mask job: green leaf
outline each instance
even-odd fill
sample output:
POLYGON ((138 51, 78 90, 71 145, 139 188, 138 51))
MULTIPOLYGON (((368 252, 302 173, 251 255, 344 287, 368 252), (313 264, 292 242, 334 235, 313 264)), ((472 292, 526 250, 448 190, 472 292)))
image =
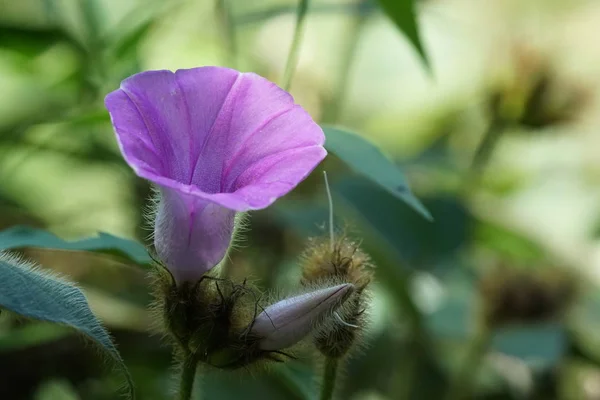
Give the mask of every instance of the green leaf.
POLYGON ((34 247, 63 250, 80 251, 89 251, 110 254, 141 265, 150 265, 152 260, 143 245, 135 241, 116 237, 106 233, 100 232, 97 237, 88 238, 75 241, 66 241, 46 231, 24 226, 16 226, 0 232, 0 251, 28 247, 34 247))
POLYGON ((388 16, 405 35, 418 52, 425 64, 429 67, 428 59, 421 40, 415 9, 415 0, 378 0, 381 7, 388 16))
POLYGON ((471 233, 471 217, 466 207, 456 198, 445 196, 428 198, 425 203, 437 218, 432 224, 402 205, 389 192, 360 177, 355 177, 337 181, 332 184, 333 193, 337 195, 336 200, 337 207, 348 212, 362 230, 365 242, 375 241, 387 247, 397 260, 406 263, 414 268, 433 270, 451 268, 460 250, 469 242, 471 233))
POLYGON ((351 168, 357 172, 365 176, 389 192, 396 197, 402 200, 427 219, 431 221, 433 219, 430 213, 414 195, 410 189, 408 183, 401 170, 374 145, 359 135, 336 128, 324 126, 323 129, 326 136, 326 148, 337 156, 351 168))
POLYGON ((0 22, 0 41, 4 49, 10 49, 18 52, 28 57, 35 57, 50 47, 59 43, 66 43, 80 56, 85 54, 85 49, 70 35, 61 28, 52 26, 44 27, 14 26, 0 22))
POLYGON ((134 54, 139 49, 140 43, 147 35, 155 24, 164 15, 182 4, 182 0, 166 2, 153 0, 142 3, 124 16, 118 24, 112 29, 104 34, 102 38, 102 42, 115 57, 120 59, 131 58, 134 54))
POLYGON ((102 349, 110 358, 126 379, 129 398, 134 398, 134 389, 131 377, 121 357, 113 343, 108 333, 93 314, 83 293, 80 289, 65 281, 52 277, 49 273, 11 256, 0 253, 0 308, 5 309, 25 317, 41 321, 52 322, 73 328, 90 339, 102 349))

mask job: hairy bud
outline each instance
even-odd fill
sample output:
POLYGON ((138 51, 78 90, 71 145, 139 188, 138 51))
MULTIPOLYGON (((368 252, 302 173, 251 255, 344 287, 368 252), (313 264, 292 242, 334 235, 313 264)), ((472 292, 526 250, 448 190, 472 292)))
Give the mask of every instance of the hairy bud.
POLYGON ((353 347, 367 322, 366 310, 369 296, 366 289, 373 277, 369 257, 361 251, 358 245, 342 235, 337 241, 332 243, 328 240, 313 239, 304 255, 302 263, 303 271, 301 283, 305 285, 322 284, 326 282, 348 282, 353 284, 356 288, 345 303, 333 315, 333 319, 316 331, 314 342, 318 350, 328 358, 341 358, 353 347))

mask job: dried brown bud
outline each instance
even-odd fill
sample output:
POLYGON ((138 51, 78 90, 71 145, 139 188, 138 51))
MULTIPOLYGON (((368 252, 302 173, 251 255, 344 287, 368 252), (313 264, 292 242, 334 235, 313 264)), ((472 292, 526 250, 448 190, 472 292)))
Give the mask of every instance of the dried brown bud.
POLYGON ((515 44, 512 53, 512 70, 510 74, 490 96, 490 108, 494 117, 510 123, 514 123, 524 127, 536 129, 559 125, 572 122, 590 102, 590 91, 585 86, 562 74, 552 63, 550 58, 539 50, 520 44, 515 44))
POLYGON ((505 267, 499 267, 480 280, 479 289, 483 302, 483 315, 485 323, 490 327, 494 327, 512 323, 534 323, 559 319, 573 302, 577 292, 575 280, 565 272, 554 268, 542 270, 538 269, 517 270, 505 267))

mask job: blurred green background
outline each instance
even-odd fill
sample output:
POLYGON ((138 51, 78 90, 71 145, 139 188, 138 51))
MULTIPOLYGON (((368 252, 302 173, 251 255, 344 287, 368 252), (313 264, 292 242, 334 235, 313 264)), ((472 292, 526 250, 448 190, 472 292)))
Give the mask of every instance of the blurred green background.
MULTIPOLYGON (((235 273, 252 278, 262 289, 289 290, 299 282, 298 260, 309 236, 324 235, 327 207, 321 169, 329 171, 337 224, 361 242, 377 266, 370 326, 361 349, 350 358, 339 391, 339 399, 600 399, 600 106, 600 2, 591 0, 426 0, 414 2, 427 63, 374 0, 312 0, 291 92, 318 122, 337 125, 360 134, 382 148, 403 170, 413 190, 435 218, 431 223, 384 190, 355 173, 332 154, 298 189, 265 211, 253 212, 245 243, 231 255, 235 273)), ((289 0, 0 0, 0 230, 21 224, 44 229, 66 239, 90 238, 100 231, 148 243, 149 230, 144 218, 151 187, 132 173, 119 154, 102 98, 126 77, 141 70, 220 65, 255 72, 281 84, 295 25, 297 2, 289 0)), ((146 271, 115 256, 27 247, 22 252, 45 267, 66 275, 83 287, 93 309, 110 330, 136 382, 140 399, 167 399, 172 394, 170 349, 160 339, 146 310, 150 300, 146 271)), ((0 319, 0 399, 116 399, 121 379, 106 369, 96 351, 68 329, 3 315, 0 319)), ((307 399, 315 395, 318 363, 308 347, 297 350, 298 360, 260 373, 206 373, 201 379, 202 399, 307 399)))

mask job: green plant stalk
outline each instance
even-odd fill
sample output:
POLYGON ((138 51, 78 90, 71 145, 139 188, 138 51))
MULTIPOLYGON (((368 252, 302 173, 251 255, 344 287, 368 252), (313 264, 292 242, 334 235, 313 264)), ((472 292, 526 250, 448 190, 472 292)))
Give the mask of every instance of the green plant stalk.
POLYGON ((471 170, 476 173, 485 167, 503 132, 505 131, 506 125, 505 121, 500 117, 494 117, 485 133, 483 138, 477 149, 471 165, 471 170))
POLYGON ((288 91, 291 85, 292 80, 296 67, 300 50, 300 46, 304 31, 305 21, 309 6, 309 0, 299 0, 296 16, 296 24, 293 39, 288 56, 285 68, 282 86, 284 90, 288 91))
POLYGON ((326 358, 325 363, 323 374, 323 378, 320 397, 320 400, 331 400, 335 389, 335 385, 337 377, 338 359, 326 358))
POLYGON ((473 385, 476 381, 481 364, 489 349, 492 337, 492 331, 487 327, 481 327, 479 331, 468 349, 466 357, 449 389, 447 396, 447 400, 467 400, 472 398, 473 385))
POLYGON ((238 48, 237 43, 236 28, 231 15, 231 11, 227 3, 227 0, 217 0, 215 8, 217 14, 217 18, 220 23, 222 32, 223 32, 225 38, 228 51, 228 63, 231 68, 236 68, 237 62, 237 56, 238 48))
MULTIPOLYGON (((328 101, 323 115, 321 119, 321 123, 333 124, 337 123, 343 109, 343 105, 349 86, 348 81, 352 70, 353 62, 355 58, 359 40, 365 26, 365 23, 370 15, 369 13, 361 13, 353 18, 352 25, 344 43, 341 56, 341 60, 342 69, 339 74, 336 74, 332 90, 333 95, 328 101)), ((367 2, 369 0, 363 0, 359 5, 367 2)))
POLYGON ((182 364, 181 375, 178 400, 191 400, 192 398, 194 384, 196 372, 197 362, 196 358, 190 354, 185 356, 185 358, 182 364))

